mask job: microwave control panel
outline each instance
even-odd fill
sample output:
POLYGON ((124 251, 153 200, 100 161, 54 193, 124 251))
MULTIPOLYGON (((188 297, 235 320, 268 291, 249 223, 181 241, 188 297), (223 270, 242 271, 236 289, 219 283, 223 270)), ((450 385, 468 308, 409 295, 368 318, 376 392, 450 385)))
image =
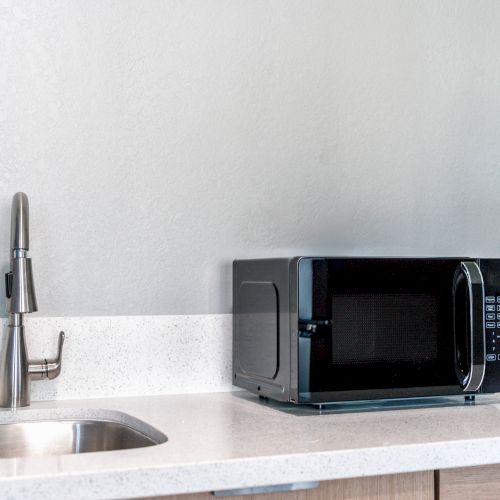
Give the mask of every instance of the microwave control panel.
POLYGON ((482 386, 482 391, 487 393, 500 392, 500 259, 480 259, 480 266, 484 281, 484 319, 486 347, 486 368, 484 380, 482 386))
POLYGON ((484 318, 486 349, 486 354, 485 365, 486 363, 485 375, 482 386, 482 392, 489 393, 500 392, 500 289, 492 290, 485 287, 484 318))
POLYGON ((500 362, 500 295, 485 295, 485 312, 484 310, 485 320, 486 346, 486 362, 500 362))

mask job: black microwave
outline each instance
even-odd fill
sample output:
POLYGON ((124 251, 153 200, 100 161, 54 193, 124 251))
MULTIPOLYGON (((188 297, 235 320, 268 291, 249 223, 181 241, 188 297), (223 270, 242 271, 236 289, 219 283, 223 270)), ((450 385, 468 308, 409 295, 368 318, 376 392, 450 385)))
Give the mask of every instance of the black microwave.
POLYGON ((459 395, 470 397, 476 394, 500 392, 500 259, 458 258, 414 258, 297 257, 234 261, 233 269, 233 384, 259 395, 281 401, 310 404, 402 398, 459 395))

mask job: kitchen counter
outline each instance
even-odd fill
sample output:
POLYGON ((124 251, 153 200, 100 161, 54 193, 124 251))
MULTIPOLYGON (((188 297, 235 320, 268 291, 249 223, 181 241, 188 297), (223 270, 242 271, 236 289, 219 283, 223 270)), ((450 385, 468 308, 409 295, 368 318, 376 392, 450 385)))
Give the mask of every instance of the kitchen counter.
MULTIPOLYGON (((322 480, 500 463, 500 399, 491 397, 470 405, 451 403, 444 406, 350 412, 324 412, 263 401, 244 392, 156 396, 32 403, 30 407, 15 411, 23 419, 36 419, 53 409, 85 408, 87 413, 95 409, 124 412, 153 426, 168 436, 167 443, 139 449, 47 457, 0 460, 0 498, 75 499, 127 498, 197 492, 315 480, 322 480)), ((12 419, 13 411, 0 410, 0 423, 12 419)))

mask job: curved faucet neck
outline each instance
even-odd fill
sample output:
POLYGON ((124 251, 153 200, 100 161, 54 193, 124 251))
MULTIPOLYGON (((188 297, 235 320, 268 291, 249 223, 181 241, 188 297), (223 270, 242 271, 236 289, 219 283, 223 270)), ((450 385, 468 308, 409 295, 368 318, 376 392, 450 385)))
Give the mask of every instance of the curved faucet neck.
POLYGON ((31 313, 37 310, 37 304, 32 271, 31 259, 26 256, 29 249, 29 204, 27 194, 18 191, 13 197, 12 202, 11 225, 11 246, 10 271, 6 277, 7 312, 11 314, 31 313))
POLYGON ((11 251, 20 250, 29 251, 29 203, 27 195, 22 192, 18 192, 13 197, 11 211, 11 251))

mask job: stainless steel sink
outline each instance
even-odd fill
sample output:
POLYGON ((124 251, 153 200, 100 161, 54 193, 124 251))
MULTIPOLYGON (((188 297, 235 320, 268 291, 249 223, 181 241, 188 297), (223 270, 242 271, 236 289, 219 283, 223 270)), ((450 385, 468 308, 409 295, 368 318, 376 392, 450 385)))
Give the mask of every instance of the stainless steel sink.
POLYGON ((0 423, 0 458, 41 457, 56 455, 131 449, 157 445, 167 441, 167 437, 162 433, 141 421, 127 415, 116 412, 111 412, 127 417, 134 427, 125 423, 112 420, 93 418, 58 420, 47 420, 0 423))

